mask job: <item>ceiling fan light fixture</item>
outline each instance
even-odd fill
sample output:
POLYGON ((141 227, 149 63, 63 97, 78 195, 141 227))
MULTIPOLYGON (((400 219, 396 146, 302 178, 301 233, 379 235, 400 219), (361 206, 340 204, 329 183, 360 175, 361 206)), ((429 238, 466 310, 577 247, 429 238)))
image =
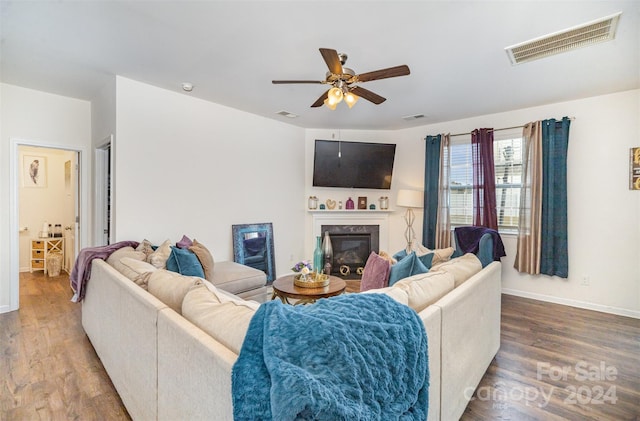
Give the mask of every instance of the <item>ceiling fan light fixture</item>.
POLYGON ((350 92, 348 92, 344 95, 344 99, 346 103, 349 107, 350 109, 358 101, 359 97, 350 92))
POLYGON ((340 102, 343 98, 343 93, 341 89, 337 87, 334 87, 329 90, 328 97, 330 100, 336 104, 340 102))
POLYGON ((329 109, 334 110, 336 109, 337 103, 338 102, 333 102, 329 99, 331 98, 328 98, 324 100, 324 105, 326 105, 329 109))

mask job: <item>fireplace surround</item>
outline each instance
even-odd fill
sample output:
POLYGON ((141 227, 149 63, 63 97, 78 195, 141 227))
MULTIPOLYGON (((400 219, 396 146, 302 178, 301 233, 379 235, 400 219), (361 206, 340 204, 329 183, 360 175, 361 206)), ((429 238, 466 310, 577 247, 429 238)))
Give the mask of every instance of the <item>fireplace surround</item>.
POLYGON ((379 225, 347 224, 349 225, 322 225, 321 230, 322 234, 328 232, 331 240, 333 251, 333 257, 331 263, 331 275, 338 276, 348 279, 360 279, 362 271, 370 253, 379 251, 379 225))
MULTIPOLYGON (((340 264, 334 263, 331 273, 346 279, 359 279, 357 272, 357 267, 364 267, 370 251, 388 250, 388 211, 372 210, 318 210, 309 212, 313 220, 312 229, 313 239, 317 236, 323 236, 326 227, 342 227, 336 230, 337 239, 332 238, 333 253, 335 258, 338 250, 341 246, 340 242, 346 242, 344 249, 350 249, 357 248, 359 259, 365 261, 361 263, 352 262, 349 266, 350 274, 348 278, 339 273, 340 264), (362 251, 361 246, 353 243, 366 242, 365 238, 359 237, 370 237, 367 246, 367 251, 362 251)), ((333 228, 330 231, 330 236, 335 237, 333 228)))

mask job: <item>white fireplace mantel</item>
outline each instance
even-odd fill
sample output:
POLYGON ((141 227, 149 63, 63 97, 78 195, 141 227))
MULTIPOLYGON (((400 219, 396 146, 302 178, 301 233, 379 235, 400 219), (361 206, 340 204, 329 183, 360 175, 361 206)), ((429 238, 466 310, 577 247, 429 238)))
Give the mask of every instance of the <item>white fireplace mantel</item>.
POLYGON ((322 225, 379 225, 379 250, 388 250, 388 235, 389 237, 388 217, 392 210, 387 210, 383 211, 379 210, 329 210, 309 211, 312 215, 313 219, 313 233, 314 237, 323 235, 321 228, 322 225))

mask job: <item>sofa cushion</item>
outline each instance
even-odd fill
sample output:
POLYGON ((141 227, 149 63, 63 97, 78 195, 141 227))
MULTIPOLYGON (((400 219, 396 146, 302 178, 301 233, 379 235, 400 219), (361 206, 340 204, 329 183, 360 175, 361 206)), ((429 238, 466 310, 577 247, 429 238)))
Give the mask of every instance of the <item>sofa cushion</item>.
POLYGON ((171 253, 171 245, 170 240, 167 239, 152 253, 148 256, 147 261, 157 268, 160 269, 166 269, 166 263, 171 253))
POLYGON ((450 247, 439 249, 429 249, 418 243, 416 250, 417 257, 423 257, 431 255, 432 260, 431 265, 435 265, 442 262, 447 261, 450 259, 454 252, 454 248, 450 247))
POLYGON ((388 285, 391 286, 401 279, 414 275, 428 272, 430 270, 425 267, 423 263, 418 259, 416 254, 413 252, 392 266, 391 266, 388 285))
POLYGON ((191 250, 171 246, 171 253, 166 263, 167 270, 179 273, 188 276, 195 276, 205 278, 205 276, 202 265, 197 257, 191 250))
POLYGON ((216 262, 211 283, 215 286, 233 294, 237 294, 243 292, 264 286, 266 283, 266 274, 260 270, 230 261, 225 261, 221 262, 216 262))
POLYGON ((183 235, 181 239, 181 240, 176 243, 176 247, 180 248, 181 249, 187 249, 191 246, 193 245, 193 241, 188 237, 185 235, 183 235))
POLYGON ((136 278, 143 273, 157 270, 158 269, 143 260, 139 260, 136 256, 135 258, 129 257, 122 257, 118 262, 116 268, 119 271, 125 276, 135 282, 136 278))
POLYGON ((360 284, 360 291, 365 291, 371 289, 376 289, 386 287, 389 279, 390 265, 389 261, 380 256, 376 252, 371 252, 365 265, 360 284))
POLYGON ((409 304, 408 294, 404 290, 400 288, 390 287, 383 287, 385 288, 371 289, 362 292, 364 293, 379 293, 384 294, 389 296, 400 303, 408 306, 409 304))
POLYGON ((392 287, 406 291, 408 298, 408 305, 418 313, 428 306, 434 303, 454 289, 454 278, 451 274, 444 272, 433 270, 427 273, 415 275, 401 280, 395 283, 392 287))
POLYGON ((433 266, 432 270, 444 271, 453 275, 456 287, 460 285, 474 275, 482 270, 482 263, 474 253, 468 253, 467 254, 433 266))
POLYGON ((192 245, 187 249, 194 253, 197 257, 203 269, 205 279, 212 281, 213 277, 214 265, 214 260, 212 255, 208 249, 201 243, 194 239, 192 245))
POLYGON ((184 297, 192 286, 203 282, 200 278, 184 276, 177 273, 165 270, 158 270, 152 272, 148 279, 148 291, 157 298, 181 315, 182 308, 182 304, 184 297))
POLYGON ((145 253, 146 259, 144 259, 148 261, 148 256, 154 252, 154 250, 150 241, 146 239, 144 239, 138 246, 135 251, 141 251, 145 253))
POLYGON ((115 250, 105 261, 125 276, 130 279, 131 279, 139 274, 132 272, 129 267, 121 263, 122 258, 126 257, 132 259, 142 261, 145 259, 145 255, 143 252, 134 250, 132 247, 128 246, 115 250))
POLYGON ((256 310, 239 301, 232 301, 222 302, 203 284, 193 286, 187 293, 182 304, 182 313, 184 317, 237 354, 239 354, 250 322, 256 310))

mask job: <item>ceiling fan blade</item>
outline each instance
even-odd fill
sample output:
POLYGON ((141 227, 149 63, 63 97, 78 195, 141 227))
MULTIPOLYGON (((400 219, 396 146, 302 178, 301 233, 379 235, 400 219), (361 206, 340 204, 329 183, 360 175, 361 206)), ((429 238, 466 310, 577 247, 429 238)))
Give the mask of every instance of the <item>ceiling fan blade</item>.
POLYGON ((332 49, 320 48, 320 52, 329 69, 330 72, 334 74, 341 75, 343 72, 342 65, 339 57, 337 51, 332 49))
POLYGON ((394 77, 409 75, 410 73, 409 67, 406 65, 397 66, 361 74, 355 76, 355 81, 360 82, 364 82, 394 77))
POLYGON ((311 106, 312 108, 319 107, 323 105, 325 100, 328 98, 328 94, 329 90, 326 90, 323 95, 318 98, 311 106))
POLYGON ((321 84, 325 83, 325 81, 305 80, 272 80, 272 84, 321 84))
POLYGON ((361 97, 377 105, 382 103, 387 99, 379 95, 371 91, 361 87, 356 86, 349 90, 351 92, 359 97, 361 97))

